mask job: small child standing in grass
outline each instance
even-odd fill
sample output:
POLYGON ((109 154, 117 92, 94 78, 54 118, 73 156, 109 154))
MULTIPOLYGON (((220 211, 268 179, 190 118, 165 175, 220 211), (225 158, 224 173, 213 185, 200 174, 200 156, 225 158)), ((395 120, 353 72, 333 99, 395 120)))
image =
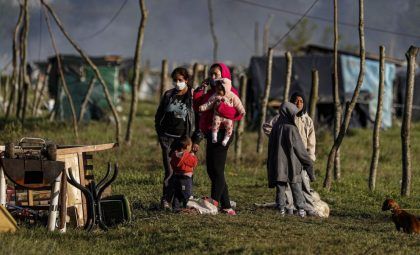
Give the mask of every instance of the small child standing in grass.
POLYGON ((302 189, 302 171, 304 168, 307 172, 311 181, 315 180, 313 169, 313 163, 301 139, 298 128, 295 123, 295 117, 298 112, 298 108, 292 103, 286 102, 281 105, 279 112, 279 117, 273 126, 269 139, 267 166, 268 178, 270 188, 276 188, 276 202, 281 214, 285 215, 286 199, 286 189, 288 184, 290 185, 293 197, 294 204, 298 211, 299 216, 306 217, 305 208, 305 201, 302 189))
POLYGON ((192 146, 192 140, 187 137, 182 137, 174 142, 172 148, 170 164, 171 164, 173 170, 173 174, 169 181, 169 190, 168 194, 167 201, 172 201, 172 205, 173 209, 178 210, 182 207, 185 208, 187 203, 189 199, 192 194, 192 179, 194 168, 197 166, 198 160, 196 156, 191 150, 192 146))

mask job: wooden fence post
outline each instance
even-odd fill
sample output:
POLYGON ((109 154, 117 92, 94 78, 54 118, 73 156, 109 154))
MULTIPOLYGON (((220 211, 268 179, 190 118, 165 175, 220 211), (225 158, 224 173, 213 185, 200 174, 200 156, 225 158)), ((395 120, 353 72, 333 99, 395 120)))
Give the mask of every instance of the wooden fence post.
POLYGON ((318 98, 319 79, 319 77, 318 70, 314 69, 312 71, 312 84, 310 96, 310 110, 309 115, 311 119, 315 122, 315 117, 316 119, 315 113, 316 115, 316 110, 318 98))
POLYGON ((410 134, 412 110, 412 106, 416 66, 416 58, 419 50, 420 49, 411 45, 409 49, 406 53, 407 65, 407 72, 406 93, 405 98, 403 118, 401 130, 402 150, 402 173, 401 196, 410 196, 411 190, 411 179, 412 175, 411 164, 410 138, 410 134))
MULTIPOLYGON (((237 126, 236 136, 235 145, 235 161, 238 162, 242 159, 242 142, 245 125, 246 119, 244 116, 239 122, 237 126)), ((245 74, 240 77, 240 97, 243 105, 246 106, 246 102, 247 84, 247 78, 245 74)))
POLYGON ((140 79, 141 73, 141 61, 142 47, 144 39, 144 33, 147 20, 148 16, 148 11, 145 4, 145 0, 139 0, 139 3, 141 15, 140 25, 139 26, 135 51, 134 69, 134 73, 132 81, 132 88, 130 108, 129 118, 128 120, 126 132, 125 139, 126 144, 131 144, 132 132, 132 128, 137 110, 138 100, 138 93, 140 90, 141 83, 140 79))
POLYGON ((263 128, 262 128, 266 118, 266 114, 269 96, 270 92, 272 76, 272 67, 273 53, 273 49, 269 47, 268 51, 267 58, 266 80, 264 93, 262 98, 260 119, 260 123, 258 132, 257 149, 257 153, 261 154, 263 150, 263 136, 264 138, 263 128))
POLYGON ((331 188, 331 171, 333 167, 336 154, 337 150, 339 149, 342 142, 349 126, 352 113, 357 101, 360 91, 360 89, 363 83, 365 64, 365 52, 364 29, 364 0, 359 0, 359 33, 360 53, 359 51, 360 59, 360 68, 357 82, 351 101, 347 105, 345 113, 344 120, 341 124, 340 131, 330 151, 328 158, 325 178, 324 180, 323 187, 329 191, 331 188))
MULTIPOLYGON (((334 70, 333 71, 333 89, 334 111, 334 139, 337 138, 340 131, 340 127, 342 118, 342 110, 340 97, 339 92, 338 66, 338 45, 339 41, 338 24, 338 4, 337 0, 334 0, 334 45, 333 66, 334 70)), ((341 166, 340 153, 340 149, 338 148, 335 155, 334 164, 334 180, 341 180, 341 166)))
POLYGON ((193 74, 191 83, 193 88, 196 88, 197 87, 199 82, 198 79, 199 81, 198 75, 199 71, 198 68, 199 70, 199 65, 198 63, 194 63, 193 68, 193 74))
POLYGON ((286 52, 285 54, 286 60, 287 69, 286 74, 286 79, 284 91, 283 98, 283 102, 289 102, 289 94, 291 83, 292 73, 292 69, 293 61, 292 56, 290 52, 286 52))
POLYGON ((161 70, 161 76, 160 91, 159 98, 161 98, 164 93, 165 92, 167 88, 168 74, 168 63, 167 59, 163 59, 162 61, 161 70))
POLYGON ((372 192, 375 190, 377 170, 379 158, 380 148, 380 130, 382 122, 382 111, 384 91, 384 72, 385 46, 380 46, 380 58, 379 75, 378 98, 377 105, 377 109, 374 127, 373 133, 372 146, 372 156, 370 168, 369 181, 369 188, 372 192))

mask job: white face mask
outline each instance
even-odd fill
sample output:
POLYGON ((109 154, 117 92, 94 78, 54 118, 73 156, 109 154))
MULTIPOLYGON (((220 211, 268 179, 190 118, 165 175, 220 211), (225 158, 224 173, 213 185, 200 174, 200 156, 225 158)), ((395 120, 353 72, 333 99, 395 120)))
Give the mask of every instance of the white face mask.
POLYGON ((173 82, 173 86, 179 91, 181 91, 187 86, 185 82, 173 82))

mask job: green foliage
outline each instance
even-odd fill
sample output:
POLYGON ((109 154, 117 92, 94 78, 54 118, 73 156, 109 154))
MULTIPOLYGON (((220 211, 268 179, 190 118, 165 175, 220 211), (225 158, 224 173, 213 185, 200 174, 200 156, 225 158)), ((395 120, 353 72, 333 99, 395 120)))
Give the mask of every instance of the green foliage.
MULTIPOLYGON (((288 37, 285 38, 283 45, 286 51, 290 51, 291 53, 295 53, 299 51, 300 49, 308 44, 312 38, 313 34, 317 28, 316 24, 310 22, 308 19, 304 18, 296 27, 291 33, 288 37)), ((287 23, 287 27, 290 29, 295 25, 291 23, 287 23)))
MULTIPOLYGON (((399 195, 401 172, 401 144, 398 126, 381 133, 381 153, 377 181, 377 190, 373 193, 368 190, 368 180, 371 151, 371 130, 356 130, 344 140, 341 152, 342 162, 342 181, 334 183, 330 193, 322 189, 322 180, 324 176, 326 159, 333 141, 329 131, 318 132, 316 172, 318 179, 312 186, 331 207, 331 216, 327 219, 288 217, 282 218, 275 210, 255 208, 254 203, 270 202, 274 200, 274 190, 268 189, 266 180, 265 157, 255 153, 257 136, 255 132, 245 133, 243 163, 235 164, 233 160, 233 146, 229 153, 226 175, 231 197, 238 205, 236 218, 226 215, 208 216, 188 215, 159 211, 159 201, 162 190, 162 179, 163 175, 160 150, 153 127, 153 116, 157 106, 140 102, 135 129, 132 147, 122 145, 120 149, 93 154, 95 176, 102 176, 106 167, 106 162, 118 160, 121 172, 112 189, 114 194, 126 194, 133 206, 134 220, 108 232, 96 231, 88 234, 82 230, 69 229, 67 234, 49 233, 43 228, 20 228, 16 234, 0 234, 0 254, 193 254, 276 254, 281 253, 304 254, 381 254, 385 253, 400 254, 413 254, 420 249, 420 236, 407 235, 396 231, 388 212, 381 212, 381 205, 386 196, 394 197, 404 208, 419 208, 420 180, 418 171, 420 164, 416 157, 420 152, 420 125, 414 125, 412 134, 413 174, 412 197, 402 199, 399 195)), ((35 120, 31 127, 23 129, 19 124, 9 123, 2 128, 1 142, 27 136, 46 137, 60 144, 75 144, 71 125, 35 120)), ((80 134, 83 145, 112 142, 115 127, 104 123, 92 122, 87 126, 81 127, 80 134)), ((204 165, 204 144, 199 153, 200 163, 194 178, 194 194, 199 196, 210 195, 210 185, 204 165)))

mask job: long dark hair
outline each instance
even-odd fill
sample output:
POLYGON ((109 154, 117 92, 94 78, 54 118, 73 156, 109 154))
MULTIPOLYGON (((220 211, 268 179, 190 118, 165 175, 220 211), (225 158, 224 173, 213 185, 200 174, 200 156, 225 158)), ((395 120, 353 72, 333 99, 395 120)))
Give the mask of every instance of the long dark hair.
POLYGON ((183 76, 186 81, 187 79, 187 85, 190 89, 192 85, 191 83, 190 85, 190 77, 189 73, 187 69, 183 67, 177 67, 172 71, 171 76, 172 79, 175 79, 177 75, 179 75, 183 76))

